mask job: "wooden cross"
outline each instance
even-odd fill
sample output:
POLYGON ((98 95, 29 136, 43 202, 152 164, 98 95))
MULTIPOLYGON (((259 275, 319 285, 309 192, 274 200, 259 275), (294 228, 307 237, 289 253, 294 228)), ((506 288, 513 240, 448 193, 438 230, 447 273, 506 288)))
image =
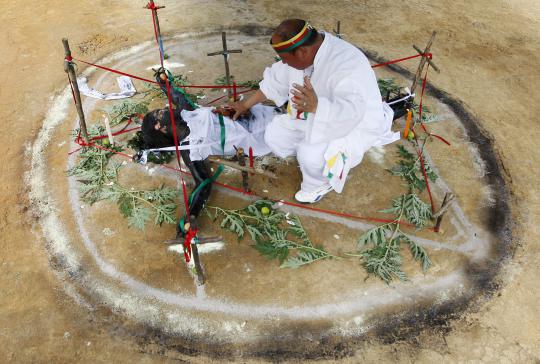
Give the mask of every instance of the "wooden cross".
MULTIPOLYGON (((222 38, 223 50, 218 52, 208 53, 207 56, 223 55, 224 59, 225 67, 225 73, 227 85, 230 86, 231 84, 229 66, 228 58, 230 53, 242 53, 242 50, 229 50, 227 47, 226 36, 226 32, 222 32, 222 38)), ((232 94, 231 87, 227 88, 227 94, 229 99, 231 99, 231 92, 232 94)))
POLYGON ((436 31, 433 31, 430 39, 426 47, 423 52, 416 46, 414 44, 413 47, 418 53, 423 55, 421 58, 419 66, 414 77, 412 85, 410 91, 412 95, 416 88, 421 77, 422 70, 423 70, 426 62, 428 62, 430 66, 439 73, 440 72, 439 68, 435 65, 433 61, 429 59, 427 55, 433 42, 436 35, 436 31))

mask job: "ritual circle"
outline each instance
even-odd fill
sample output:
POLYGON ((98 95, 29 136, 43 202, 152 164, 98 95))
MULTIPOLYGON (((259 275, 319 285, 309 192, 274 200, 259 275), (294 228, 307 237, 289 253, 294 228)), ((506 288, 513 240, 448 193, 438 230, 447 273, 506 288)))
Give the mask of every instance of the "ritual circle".
MULTIPOLYGON (((289 353, 323 353, 350 345, 367 335, 384 335, 400 328, 401 333, 435 326, 461 312, 473 301, 496 287, 497 275, 508 254, 512 239, 511 218, 506 199, 508 193, 489 139, 461 102, 428 84, 424 102, 439 118, 428 127, 450 143, 431 141, 425 156, 440 177, 431 187, 434 199, 439 205, 447 191, 458 197, 447 212, 440 232, 407 230, 411 237, 429 253, 432 265, 425 273, 405 252, 403 266, 409 280, 386 283, 366 273, 359 259, 330 259, 295 269, 286 269, 260 255, 247 237, 240 241, 209 218, 202 221, 201 228, 209 235, 223 235, 223 243, 201 250, 201 259, 207 278, 206 284, 198 285, 180 253, 161 243, 175 236, 175 225, 147 226, 144 232, 129 227, 113 202, 101 201, 89 206, 82 201, 77 178, 65 173, 77 163, 78 149, 70 132, 78 126, 69 85, 54 96, 40 132, 31 149, 31 163, 28 176, 34 210, 41 222, 52 267, 77 302, 88 307, 106 307, 134 325, 149 329, 161 344, 174 346, 180 341, 193 350, 219 353, 238 352, 264 353, 279 350, 289 353)), ((364 217, 385 217, 381 213, 404 189, 402 181, 388 172, 397 161, 396 145, 389 145, 369 151, 359 166, 353 170, 343 194, 330 194, 313 209, 279 202, 276 208, 299 217, 313 241, 339 256, 356 249, 358 236, 379 223, 364 217)), ((222 74, 222 60, 205 55, 221 47, 221 32, 174 35, 165 39, 167 58, 165 65, 175 74, 181 74, 194 84, 210 84, 222 74)), ((252 196, 216 185, 208 205, 239 208, 260 197, 291 201, 300 179, 295 160, 275 164, 276 181, 262 176, 251 176, 252 196)), ((257 79, 274 58, 267 35, 254 35, 252 31, 233 30, 226 33, 232 48, 242 48, 242 55, 230 55, 231 71, 237 81, 257 79)), ((146 42, 115 53, 94 63, 148 78, 159 63, 154 42, 146 42)), ((140 165, 120 155, 113 158, 122 168, 121 180, 133 187, 165 185, 181 190, 178 172, 153 164, 140 165)), ((116 75, 89 67, 82 72, 92 87, 99 90, 115 90, 116 75)), ((84 98, 83 106, 89 125, 99 122, 112 101, 84 98)), ((411 73, 398 66, 376 70, 378 78, 394 78, 404 85, 409 84, 411 73)), ((228 186, 241 187, 239 171, 227 170, 218 180, 228 186)), ((220 88, 197 100, 202 104, 224 94, 220 88)), ((133 80, 140 94, 147 86, 143 81, 133 80)), ((165 106, 161 98, 149 102, 155 108, 165 106)), ((398 120, 393 129, 400 131, 404 123, 398 120)))

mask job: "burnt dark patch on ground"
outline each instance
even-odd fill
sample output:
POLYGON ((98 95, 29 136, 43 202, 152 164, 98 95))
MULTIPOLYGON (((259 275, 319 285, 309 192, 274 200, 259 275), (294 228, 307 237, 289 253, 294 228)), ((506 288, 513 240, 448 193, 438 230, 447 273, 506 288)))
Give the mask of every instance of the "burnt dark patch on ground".
POLYGON ((269 36, 272 34, 273 30, 272 28, 262 26, 258 24, 246 24, 233 28, 249 36, 269 36))
MULTIPOLYGON (((323 336, 325 325, 315 325, 307 323, 284 325, 252 344, 225 342, 220 338, 171 335, 162 329, 115 319, 111 326, 115 328, 111 335, 126 335, 135 338, 142 352, 174 359, 174 353, 192 356, 203 354, 215 359, 224 361, 249 356, 277 362, 288 359, 314 359, 329 358, 338 359, 353 355, 359 349, 361 344, 369 340, 376 340, 386 344, 391 344, 402 341, 415 342, 420 334, 427 332, 442 336, 450 332, 452 322, 476 306, 475 304, 492 297, 500 287, 499 274, 504 263, 511 257, 514 248, 513 225, 510 206, 510 194, 499 158, 488 132, 483 129, 481 121, 468 111, 465 104, 429 83, 426 89, 428 93, 449 107, 460 120, 466 131, 470 142, 475 144, 486 169, 485 180, 497 197, 493 206, 489 207, 487 213, 486 228, 497 238, 497 242, 492 248, 490 258, 480 263, 469 263, 465 268, 465 273, 473 287, 470 291, 453 300, 438 304, 427 303, 409 310, 391 315, 386 319, 379 319, 374 329, 359 337, 323 336)), ((271 33, 270 29, 252 25, 235 28, 249 35, 266 35, 271 33)), ((411 72, 392 64, 389 69, 408 78, 414 77, 411 72)), ((58 271, 64 271, 66 265, 61 261, 51 260, 51 266, 58 271)), ((84 285, 84 272, 72 272, 71 278, 84 285)), ((374 62, 382 62, 386 61, 373 52, 364 51, 374 62)))

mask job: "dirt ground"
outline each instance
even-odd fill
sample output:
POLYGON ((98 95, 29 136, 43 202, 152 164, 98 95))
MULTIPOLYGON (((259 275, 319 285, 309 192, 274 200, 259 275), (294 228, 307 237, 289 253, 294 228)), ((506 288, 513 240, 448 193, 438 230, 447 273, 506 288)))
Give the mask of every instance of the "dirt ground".
MULTIPOLYGON (((444 330, 420 334, 409 340, 387 343, 377 340, 362 342, 353 357, 342 358, 343 362, 431 362, 435 361, 536 362, 540 360, 539 284, 535 276, 540 270, 539 239, 540 208, 537 185, 539 153, 533 144, 537 136, 535 117, 539 110, 535 102, 540 74, 537 69, 540 58, 540 3, 530 0, 465 3, 440 0, 429 3, 414 1, 396 5, 389 1, 342 1, 333 3, 300 1, 293 5, 280 1, 165 2, 161 25, 164 33, 211 30, 246 24, 255 24, 272 27, 285 17, 301 17, 329 30, 341 19, 346 39, 389 58, 411 53, 411 43, 422 45, 433 29, 439 32, 433 51, 443 72, 431 78, 433 84, 463 102, 491 134, 511 192, 511 208, 515 223, 515 254, 504 269, 501 288, 480 306, 471 308, 444 330)), ((2 172, 0 231, 1 264, 0 274, 0 360, 10 362, 128 362, 165 362, 169 361, 204 362, 211 359, 147 343, 131 333, 117 316, 105 310, 92 310, 76 303, 52 269, 44 248, 45 242, 38 223, 29 214, 28 188, 23 177, 29 167, 27 149, 36 137, 52 96, 65 85, 66 77, 63 71, 61 38, 68 36, 74 51, 94 60, 119 49, 151 39, 148 14, 142 1, 93 2, 83 1, 73 4, 55 1, 3 3, 1 48, 2 58, 0 97, 2 118, 10 130, 0 136, 4 161, 0 167, 2 172)), ((245 363, 263 359, 237 359, 245 363)))

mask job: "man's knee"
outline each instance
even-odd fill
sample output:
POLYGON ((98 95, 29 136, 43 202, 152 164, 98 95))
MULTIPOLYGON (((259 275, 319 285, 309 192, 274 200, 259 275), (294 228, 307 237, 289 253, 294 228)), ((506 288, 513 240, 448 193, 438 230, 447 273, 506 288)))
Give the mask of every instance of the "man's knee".
POLYGON ((316 169, 323 168, 325 162, 324 157, 324 153, 326 149, 326 143, 322 144, 300 144, 297 149, 297 159, 299 164, 304 168, 316 169))
POLYGON ((264 137, 265 142, 275 155, 284 158, 294 153, 293 143, 288 139, 283 130, 282 126, 280 126, 278 122, 272 121, 266 128, 265 132, 264 137))

